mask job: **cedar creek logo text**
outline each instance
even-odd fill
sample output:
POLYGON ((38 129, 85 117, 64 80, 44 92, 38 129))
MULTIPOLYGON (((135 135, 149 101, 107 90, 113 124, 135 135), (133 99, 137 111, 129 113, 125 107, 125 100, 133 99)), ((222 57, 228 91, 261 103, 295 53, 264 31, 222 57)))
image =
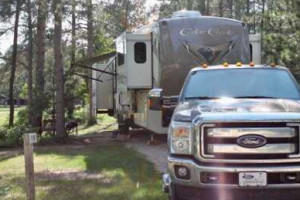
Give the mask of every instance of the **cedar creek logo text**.
POLYGON ((205 30, 197 28, 196 29, 190 28, 185 28, 180 31, 180 35, 185 36, 183 37, 192 36, 208 35, 213 36, 227 36, 231 35, 231 31, 227 29, 216 28, 212 29, 205 30))

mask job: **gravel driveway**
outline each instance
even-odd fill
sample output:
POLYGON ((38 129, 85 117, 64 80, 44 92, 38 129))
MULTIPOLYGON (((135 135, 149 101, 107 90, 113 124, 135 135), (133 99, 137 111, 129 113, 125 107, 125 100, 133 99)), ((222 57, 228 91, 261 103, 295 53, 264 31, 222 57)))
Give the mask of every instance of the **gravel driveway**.
POLYGON ((149 133, 146 133, 142 131, 136 131, 130 139, 131 140, 127 140, 127 147, 131 147, 133 148, 140 153, 144 155, 147 160, 153 163, 154 163, 156 169, 161 173, 166 173, 167 171, 167 161, 168 151, 166 137, 160 137, 156 139, 154 144, 148 145, 147 142, 149 139, 149 133))

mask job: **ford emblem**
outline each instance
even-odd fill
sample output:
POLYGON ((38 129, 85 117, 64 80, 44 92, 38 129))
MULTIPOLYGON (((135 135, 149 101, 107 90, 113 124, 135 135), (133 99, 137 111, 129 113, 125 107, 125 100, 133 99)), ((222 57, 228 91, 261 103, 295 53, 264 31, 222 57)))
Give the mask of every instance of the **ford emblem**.
POLYGON ((240 146, 247 148, 256 148, 264 146, 267 142, 266 138, 262 136, 258 135, 246 135, 239 137, 237 140, 237 144, 240 146))

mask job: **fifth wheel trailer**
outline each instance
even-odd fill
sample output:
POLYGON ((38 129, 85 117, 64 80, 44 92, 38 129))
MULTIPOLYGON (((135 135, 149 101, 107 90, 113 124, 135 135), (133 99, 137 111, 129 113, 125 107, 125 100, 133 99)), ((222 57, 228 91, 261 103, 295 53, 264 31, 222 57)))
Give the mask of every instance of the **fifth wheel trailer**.
POLYGON ((130 33, 123 32, 116 40, 116 53, 108 59, 107 63, 97 63, 92 66, 101 71, 95 71, 93 77, 99 78, 103 82, 97 82, 95 88, 96 109, 101 113, 107 112, 118 120, 120 130, 128 130, 128 127, 140 127, 157 134, 167 134, 169 123, 180 92, 184 81, 189 71, 196 66, 222 64, 226 62, 230 64, 234 64, 238 62, 245 63, 249 63, 253 61, 259 65, 261 52, 260 45, 260 35, 250 35, 246 24, 240 21, 225 18, 202 16, 199 12, 191 11, 180 11, 174 13, 171 18, 160 20, 152 24, 144 26, 130 33), (158 99, 163 99, 162 107, 158 99))

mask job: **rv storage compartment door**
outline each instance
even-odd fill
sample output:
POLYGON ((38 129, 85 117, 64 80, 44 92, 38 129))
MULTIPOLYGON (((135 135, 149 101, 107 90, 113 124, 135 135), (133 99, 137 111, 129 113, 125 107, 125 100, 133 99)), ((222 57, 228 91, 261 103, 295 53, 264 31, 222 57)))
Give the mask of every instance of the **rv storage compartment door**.
POLYGON ((151 34, 127 34, 127 43, 126 59, 125 59, 127 70, 127 83, 129 89, 137 89, 152 88, 152 61, 151 34))

